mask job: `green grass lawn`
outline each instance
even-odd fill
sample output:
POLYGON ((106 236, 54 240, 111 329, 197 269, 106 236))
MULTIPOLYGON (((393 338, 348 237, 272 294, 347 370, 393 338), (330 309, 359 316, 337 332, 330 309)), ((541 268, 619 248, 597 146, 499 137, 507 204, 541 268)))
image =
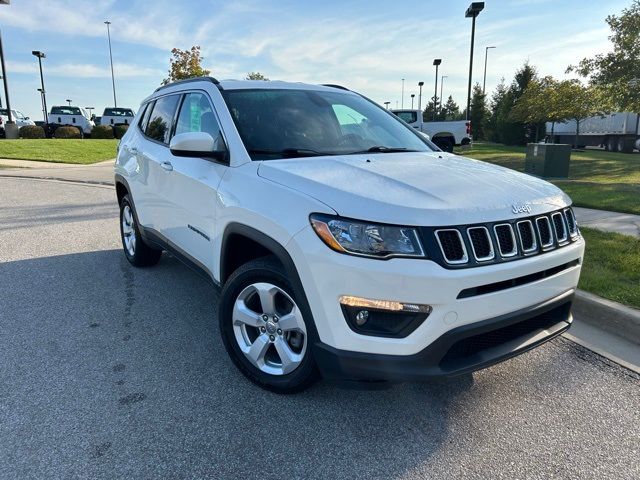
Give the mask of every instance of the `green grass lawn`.
MULTIPOLYGON (((554 180, 553 183, 563 189, 573 200, 575 205, 585 207, 629 213, 640 214, 640 153, 628 154, 608 152, 599 150, 586 150, 582 152, 571 152, 570 180, 554 180)), ((500 165, 524 172, 525 147, 511 147, 498 144, 484 143, 474 143, 472 149, 459 151, 462 155, 500 165)))
POLYGON ((94 139, 77 140, 73 139, 37 139, 33 140, 23 139, 11 140, 1 139, 0 144, 0 158, 13 159, 33 160, 74 164, 90 164, 114 158, 116 154, 116 148, 118 140, 94 139))
POLYGON ((581 232, 587 244, 584 262, 580 279, 579 288, 614 301, 638 308, 640 308, 640 239, 625 235, 598 231, 593 229, 581 228, 581 232))

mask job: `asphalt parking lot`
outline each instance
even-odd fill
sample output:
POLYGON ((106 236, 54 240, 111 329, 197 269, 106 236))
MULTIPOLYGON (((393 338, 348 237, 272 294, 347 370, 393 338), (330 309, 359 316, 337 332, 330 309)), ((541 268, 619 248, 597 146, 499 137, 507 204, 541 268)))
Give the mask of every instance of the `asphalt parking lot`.
POLYGON ((120 249, 114 189, 106 186, 17 178, 0 178, 0 478, 217 478, 394 478, 523 478, 640 479, 640 376, 560 337, 535 351, 473 375, 434 383, 398 385, 383 391, 342 390, 324 382, 297 396, 277 396, 249 384, 232 366, 218 337, 216 319, 218 291, 167 254, 156 268, 141 270, 130 267, 120 249))

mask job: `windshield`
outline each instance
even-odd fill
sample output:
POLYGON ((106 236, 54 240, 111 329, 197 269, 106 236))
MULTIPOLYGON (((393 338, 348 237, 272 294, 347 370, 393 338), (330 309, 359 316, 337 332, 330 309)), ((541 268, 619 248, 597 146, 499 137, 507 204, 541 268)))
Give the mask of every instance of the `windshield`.
POLYGON ((63 106, 54 106, 51 110, 51 114, 58 115, 82 115, 81 109, 79 107, 63 106))
POLYGON ((131 109, 123 108, 105 108, 103 115, 104 116, 119 116, 128 117, 126 116, 132 117, 134 116, 133 112, 131 109))
POLYGON ((279 89, 249 89, 245 90, 225 90, 223 95, 239 133, 252 160, 265 160, 289 157, 304 157, 318 155, 354 154, 359 153, 383 153, 401 151, 432 151, 438 149, 425 138, 420 137, 394 116, 372 102, 354 93, 310 90, 279 89))

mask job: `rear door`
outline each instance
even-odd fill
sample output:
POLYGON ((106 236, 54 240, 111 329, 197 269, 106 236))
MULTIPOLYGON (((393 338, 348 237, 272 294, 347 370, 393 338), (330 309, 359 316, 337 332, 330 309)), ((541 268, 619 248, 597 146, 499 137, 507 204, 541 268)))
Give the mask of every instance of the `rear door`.
POLYGON ((141 179, 144 183, 143 190, 145 227, 160 232, 164 220, 170 213, 166 193, 162 190, 166 187, 171 171, 171 162, 169 146, 175 115, 180 98, 180 94, 173 94, 157 98, 151 109, 151 111, 143 125, 142 138, 136 148, 139 165, 143 171, 141 179))
MULTIPOLYGON (((176 156, 169 153, 172 170, 162 177, 162 182, 159 187, 167 207, 160 216, 158 225, 163 236, 185 253, 200 266, 211 272, 213 268, 213 255, 212 240, 214 236, 217 193, 220 182, 228 167, 226 163, 209 158, 176 156)), ((207 132, 217 141, 216 147, 224 143, 219 121, 208 94, 203 91, 190 91, 185 94, 181 101, 174 130, 175 135, 191 132, 207 132)))

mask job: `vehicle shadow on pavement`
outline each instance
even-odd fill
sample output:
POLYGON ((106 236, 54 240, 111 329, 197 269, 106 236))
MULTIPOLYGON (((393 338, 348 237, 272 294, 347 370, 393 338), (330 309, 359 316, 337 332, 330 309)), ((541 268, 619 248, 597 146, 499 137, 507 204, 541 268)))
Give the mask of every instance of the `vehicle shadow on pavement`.
MULTIPOLYGON (((537 460, 529 452, 535 448, 547 472, 561 472, 567 462, 588 457, 589 444, 580 440, 600 435, 601 447, 624 454, 621 445, 634 446, 631 439, 619 435, 633 408, 621 409, 615 444, 601 438, 603 428, 589 418, 592 407, 603 402, 602 392, 589 387, 596 381, 613 382, 601 371, 568 355, 557 342, 478 374, 431 383, 398 385, 379 391, 343 390, 323 381, 301 394, 285 396, 268 393, 248 382, 232 365, 219 338, 216 315, 219 291, 166 253, 158 265, 148 269, 131 268, 121 250, 106 250, 0 263, 0 462, 9 478, 391 478, 429 477, 450 478, 471 471, 491 473, 493 458, 506 458, 511 477, 525 478, 537 460)), ((637 383, 616 384, 620 405, 638 398, 637 383)), ((596 472, 590 464, 583 472, 596 472)))
POLYGON ((285 396, 265 392, 248 382, 231 364, 219 338, 216 317, 218 290, 165 253, 159 265, 149 269, 133 269, 118 249, 48 257, 0 264, 1 313, 0 371, 3 387, 0 399, 2 454, 19 476, 55 476, 56 468, 82 476, 108 472, 117 465, 143 463, 150 472, 158 467, 149 455, 176 465, 189 464, 193 475, 236 475, 251 478, 258 470, 266 475, 303 476, 310 467, 319 477, 349 471, 354 474, 391 476, 425 460, 447 435, 447 410, 458 394, 471 386, 471 376, 432 385, 403 385, 380 391, 342 390, 324 382, 302 394, 285 396))

